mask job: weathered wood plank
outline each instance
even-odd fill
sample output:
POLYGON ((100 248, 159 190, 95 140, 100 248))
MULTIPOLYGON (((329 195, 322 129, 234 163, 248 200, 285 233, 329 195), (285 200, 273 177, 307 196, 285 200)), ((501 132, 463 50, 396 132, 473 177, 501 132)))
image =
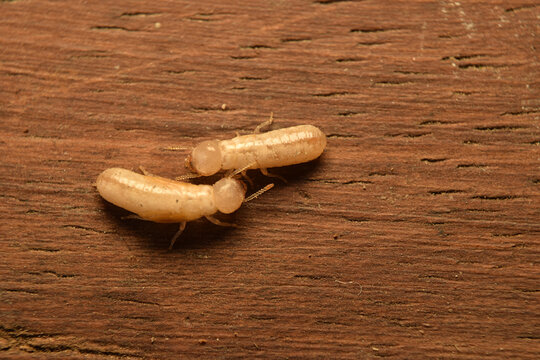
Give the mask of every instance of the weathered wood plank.
MULTIPOLYGON (((540 352, 538 303, 540 219, 538 4, 531 0, 467 2, 445 1, 241 1, 83 2, 21 0, 0 2, 0 212, 0 246, 5 258, 0 264, 0 352, 2 358, 172 358, 177 357, 350 358, 537 358, 540 352), (329 135, 327 152, 314 163, 274 170, 289 180, 227 218, 241 227, 227 230, 201 221, 189 223, 181 243, 171 252, 165 250, 176 226, 119 220, 125 212, 102 201, 91 184, 106 167, 145 168, 168 178, 184 173, 183 158, 198 141, 250 132, 273 111, 277 128, 311 122, 329 135)), ((261 188, 271 180, 254 173, 254 180, 261 188)))

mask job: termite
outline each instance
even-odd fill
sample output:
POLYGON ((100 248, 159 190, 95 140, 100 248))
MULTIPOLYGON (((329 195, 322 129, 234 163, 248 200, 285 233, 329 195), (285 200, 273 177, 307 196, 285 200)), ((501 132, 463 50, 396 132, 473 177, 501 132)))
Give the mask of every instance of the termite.
POLYGON ((251 169, 259 169, 264 175, 274 176, 268 173, 267 168, 286 166, 310 161, 319 157, 325 149, 326 143, 326 136, 320 129, 311 125, 302 125, 261 133, 260 129, 273 123, 273 115, 270 119, 256 127, 254 134, 240 136, 227 140, 212 140, 204 141, 194 148, 192 152, 186 159, 186 166, 197 175, 204 176, 210 176, 222 170, 251 169))
POLYGON ((246 188, 243 182, 231 177, 226 177, 218 181, 213 185, 197 185, 173 180, 149 174, 141 168, 144 174, 139 174, 123 168, 111 168, 102 172, 98 177, 96 183, 97 190, 104 199, 113 204, 136 214, 128 217, 151 221, 158 223, 180 223, 180 228, 172 239, 169 248, 170 250, 185 228, 187 222, 204 217, 214 224, 224 226, 236 226, 232 224, 222 222, 212 216, 218 212, 229 214, 239 209, 243 202, 250 201, 273 186, 273 183, 245 199, 246 188))

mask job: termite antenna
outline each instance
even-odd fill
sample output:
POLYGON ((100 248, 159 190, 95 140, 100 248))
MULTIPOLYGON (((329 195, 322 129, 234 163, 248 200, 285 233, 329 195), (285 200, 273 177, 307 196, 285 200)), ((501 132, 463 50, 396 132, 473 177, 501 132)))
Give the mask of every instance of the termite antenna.
POLYGON ((178 181, 182 181, 190 179, 198 178, 202 176, 198 174, 190 173, 192 174, 185 174, 181 176, 175 177, 175 180, 178 181))
POLYGON ((176 146, 170 146, 163 148, 164 150, 175 151, 182 151, 186 150, 186 147, 176 146))
POLYGON ((244 203, 248 202, 256 198, 265 192, 269 190, 275 186, 273 185, 275 184, 271 183, 269 184, 263 188, 249 196, 244 200, 244 203))
POLYGON ((231 178, 239 174, 252 167, 256 165, 256 162, 253 162, 247 165, 242 168, 236 170, 227 176, 227 177, 231 178))

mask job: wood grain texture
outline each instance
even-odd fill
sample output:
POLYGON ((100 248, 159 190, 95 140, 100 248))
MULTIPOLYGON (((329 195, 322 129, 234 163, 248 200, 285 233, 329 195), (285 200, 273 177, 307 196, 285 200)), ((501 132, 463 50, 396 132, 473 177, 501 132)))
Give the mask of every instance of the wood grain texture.
MULTIPOLYGON (((0 3, 0 250, 0 357, 9 359, 220 358, 357 358, 534 359, 540 355, 539 265, 540 221, 540 112, 537 0, 490 1, 306 1, 69 1, 5 0, 0 3), (200 141, 249 133, 273 111, 276 128, 309 123, 320 127, 328 136, 328 146, 320 161, 273 171, 289 179, 226 219, 238 223, 238 229, 219 228, 204 221, 189 223, 182 241, 170 252, 165 249, 177 226, 120 220, 126 212, 102 201, 92 185, 99 173, 109 167, 137 168, 141 164, 154 173, 171 178, 184 173, 183 158, 200 141)), ((260 188, 272 180, 252 172, 260 188)))

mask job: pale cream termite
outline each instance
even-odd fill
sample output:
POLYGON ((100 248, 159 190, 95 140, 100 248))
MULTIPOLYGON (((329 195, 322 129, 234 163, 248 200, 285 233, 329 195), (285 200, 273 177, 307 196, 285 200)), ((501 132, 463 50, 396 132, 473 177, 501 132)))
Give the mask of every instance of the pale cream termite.
POLYGON ((212 140, 204 141, 194 148, 192 152, 186 159, 186 166, 198 175, 207 176, 213 175, 221 170, 250 169, 260 169, 263 174, 268 175, 267 168, 287 166, 310 161, 319 157, 325 149, 326 143, 326 136, 320 129, 311 125, 303 125, 280 129, 259 134, 261 128, 272 123, 272 118, 257 127, 254 134, 240 136, 227 140, 212 140))
MULTIPOLYGON (((180 223, 180 228, 171 241, 170 248, 171 248, 186 226, 186 222, 205 217, 215 225, 231 226, 212 217, 217 212, 228 214, 237 210, 243 203, 257 196, 260 192, 245 199, 246 188, 242 182, 230 177, 223 178, 212 185, 197 185, 168 179, 152 175, 144 175, 120 168, 111 168, 102 172, 98 177, 96 182, 97 190, 104 199, 113 204, 136 214, 136 218, 161 223, 180 223)), ((270 188, 272 184, 262 190, 270 188)))

